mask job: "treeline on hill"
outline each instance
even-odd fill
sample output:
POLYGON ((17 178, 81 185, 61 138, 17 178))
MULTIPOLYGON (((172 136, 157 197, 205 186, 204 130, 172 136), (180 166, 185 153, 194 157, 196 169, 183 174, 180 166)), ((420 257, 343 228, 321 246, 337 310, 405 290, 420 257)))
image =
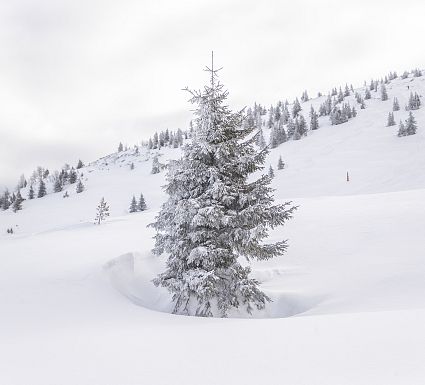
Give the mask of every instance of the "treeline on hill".
MULTIPOLYGON (((183 131, 180 128, 174 131, 167 129, 156 133, 146 141, 142 141, 142 145, 150 149, 159 149, 165 147, 177 148, 182 146, 184 139, 189 139, 192 135, 193 129, 192 122, 190 122, 190 126, 189 133, 187 130, 183 131)), ((129 147, 123 145, 121 141, 118 146, 118 152, 127 151, 129 147)), ((138 148, 139 147, 135 146, 136 152, 138 152, 138 148)))
MULTIPOLYGON (((299 140, 307 136, 308 132, 320 129, 319 118, 328 116, 332 125, 342 124, 357 116, 357 108, 363 109, 367 108, 366 101, 372 99, 372 92, 378 94, 373 98, 385 101, 389 100, 387 85, 398 76, 396 72, 392 72, 379 80, 371 80, 370 83, 364 82, 364 91, 355 91, 352 85, 338 88, 332 88, 325 99, 319 106, 316 112, 312 105, 308 110, 304 112, 300 100, 304 104, 310 100, 308 93, 304 91, 299 99, 297 98, 291 103, 286 100, 266 108, 260 104, 255 103, 253 107, 247 109, 243 128, 253 127, 257 130, 256 141, 256 146, 274 148, 289 140, 299 140), (265 140, 263 131, 264 127, 270 129, 269 144, 265 140), (346 98, 354 95, 355 105, 350 105, 346 98)), ((65 186, 76 184, 75 190, 79 194, 86 188, 82 182, 83 174, 79 171, 84 165, 80 159, 75 168, 66 164, 60 171, 50 172, 42 167, 38 167, 27 181, 24 175, 20 177, 17 185, 12 194, 7 188, 0 196, 0 209, 5 210, 11 209, 16 212, 22 209, 22 202, 26 199, 43 198, 48 192, 48 186, 52 193, 61 192, 65 186), (25 197, 22 192, 25 188, 25 197)), ((178 148, 182 146, 185 140, 193 137, 193 125, 191 120, 189 130, 171 130, 167 129, 156 133, 146 141, 142 142, 142 146, 152 150, 165 147, 178 148)), ((419 109, 421 105, 421 95, 411 91, 409 100, 404 109, 409 112, 409 116, 404 122, 400 120, 397 135, 401 137, 415 134, 417 130, 417 124, 412 111, 419 109)), ((392 110, 388 114, 386 126, 392 126, 396 125, 394 113, 400 110, 399 100, 395 96, 392 100, 392 110)), ((158 174, 165 166, 158 161, 158 155, 154 155, 152 163, 152 174, 158 174)), ((410 76, 415 77, 423 76, 422 70, 417 69, 410 71, 404 71, 400 79, 406 79, 410 76)), ((130 148, 119 142, 118 152, 123 152, 130 148)), ((134 146, 135 153, 139 154, 139 146, 134 146)), ((67 190, 62 197, 69 197, 67 190)), ((130 169, 134 169, 134 163, 130 163, 130 169)), ((283 161, 277 168, 283 168, 283 161)), ((323 93, 318 93, 318 97, 322 97, 323 93)))
MULTIPOLYGON (((7 188, 0 197, 0 209, 5 210, 11 209, 16 212, 22 209, 22 203, 27 199, 31 200, 44 197, 48 192, 48 184, 53 193, 61 192, 65 186, 75 184, 77 193, 83 192, 85 188, 82 181, 83 173, 79 170, 84 167, 83 161, 79 160, 75 168, 67 164, 59 171, 55 171, 52 173, 47 169, 40 166, 35 169, 28 180, 22 174, 14 192, 10 193, 7 188), (27 192, 24 198, 22 191, 24 188, 27 192)), ((69 196, 68 191, 62 196, 65 198, 69 196)))
MULTIPOLYGON (((391 72, 379 80, 371 80, 369 84, 364 81, 364 94, 354 90, 353 86, 334 88, 329 92, 324 102, 321 103, 317 111, 311 105, 304 115, 302 107, 298 97, 291 103, 287 101, 281 101, 267 109, 260 104, 255 103, 253 107, 247 109, 245 125, 256 127, 258 133, 256 143, 260 148, 269 147, 274 148, 289 140, 298 140, 306 136, 308 132, 319 129, 319 117, 328 116, 332 125, 342 124, 357 116, 357 108, 344 99, 353 95, 358 108, 366 109, 366 101, 372 98, 371 92, 379 93, 379 99, 385 101, 389 99, 387 85, 398 76, 396 72, 391 72), (266 126, 271 130, 268 144, 265 140, 263 130, 266 126)), ((411 93, 408 104, 405 109, 411 111, 419 108, 421 102, 418 93, 411 93)), ((409 130, 401 130, 398 136, 411 135, 416 132, 416 128, 412 128, 416 124, 413 115, 404 124, 410 126, 409 130)), ((415 69, 410 72, 405 71, 401 78, 406 79, 411 73, 413 77, 422 77, 422 73, 419 69, 415 69)), ((310 100, 307 91, 303 91, 300 101, 304 103, 310 100)), ((394 97, 393 104, 393 112, 400 109, 398 100, 394 97)), ((323 93, 319 93, 317 97, 322 97, 323 93)))

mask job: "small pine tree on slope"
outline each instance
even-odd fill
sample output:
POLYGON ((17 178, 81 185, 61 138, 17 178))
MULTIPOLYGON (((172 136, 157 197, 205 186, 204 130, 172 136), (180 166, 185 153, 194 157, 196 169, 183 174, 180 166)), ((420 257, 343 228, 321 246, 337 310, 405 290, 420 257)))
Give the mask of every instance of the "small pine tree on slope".
POLYGON ((396 124, 394 119, 394 115, 391 111, 388 115, 387 124, 388 128, 390 126, 394 126, 396 124))
POLYGON ((143 195, 141 192, 138 204, 138 210, 141 211, 145 211, 147 208, 147 206, 143 195))
POLYGON ((28 194, 28 199, 32 200, 33 198, 34 200, 34 191, 33 186, 31 183, 30 188, 28 194))
POLYGON ((13 201, 12 209, 15 213, 20 210, 22 210, 22 203, 24 200, 22 196, 21 195, 20 191, 18 191, 14 203, 13 201))
POLYGON ((277 166, 278 170, 284 169, 285 164, 284 163, 281 156, 280 155, 277 166))
POLYGON ((129 212, 132 213, 136 212, 138 211, 138 207, 136 199, 134 195, 133 195, 131 203, 129 208, 129 212))
POLYGON ((85 188, 81 180, 79 180, 76 187, 76 192, 79 193, 83 192, 85 188))
POLYGON ((182 159, 170 163, 167 173, 165 190, 169 197, 162 207, 153 226, 156 230, 154 253, 158 255, 167 252, 166 270, 153 281, 155 285, 167 288, 172 295, 175 313, 203 316, 226 316, 231 308, 244 307, 249 314, 253 308, 262 309, 269 299, 259 288, 259 281, 249 277, 251 269, 240 265, 239 258, 264 260, 283 254, 287 246, 285 241, 269 244, 262 244, 262 240, 268 236, 268 229, 281 225, 292 216, 295 207, 291 207, 290 202, 280 205, 274 205, 269 175, 263 175, 256 180, 247 182, 249 175, 263 168, 267 149, 259 151, 254 147, 255 137, 247 138, 253 131, 253 127, 243 128, 243 112, 232 113, 224 103, 228 94, 217 80, 215 71, 211 70, 211 85, 205 86, 202 92, 193 91, 191 102, 197 105, 196 120, 193 142, 184 147, 182 159))
POLYGON ((103 196, 97 208, 97 211, 94 223, 100 225, 102 221, 104 221, 109 215, 109 207, 106 202, 103 196))
POLYGON ((47 192, 46 190, 46 186, 43 180, 41 179, 39 184, 39 188, 37 196, 39 198, 41 198, 45 196, 47 192))

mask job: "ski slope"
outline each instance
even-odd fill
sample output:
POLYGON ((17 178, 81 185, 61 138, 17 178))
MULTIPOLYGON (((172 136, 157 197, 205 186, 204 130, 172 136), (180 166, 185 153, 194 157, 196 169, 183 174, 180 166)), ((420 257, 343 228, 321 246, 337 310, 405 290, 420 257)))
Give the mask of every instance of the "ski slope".
MULTIPOLYGON (((415 136, 397 138, 397 126, 385 127, 394 96, 398 97, 402 109, 394 114, 397 122, 408 117, 404 108, 411 90, 425 96, 425 77, 393 80, 387 87, 389 101, 382 101, 374 91, 365 111, 357 108, 358 116, 343 125, 331 126, 328 117, 320 118, 320 128, 301 140, 288 142, 271 151, 266 166, 272 165, 277 175, 273 181, 277 201, 291 200, 299 206, 293 220, 271 233, 270 240, 289 239, 289 250, 284 256, 265 262, 253 263, 253 273, 262 283, 262 289, 274 300, 264 311, 255 313, 249 320, 244 313, 234 312, 229 319, 207 319, 170 315, 169 295, 149 282, 162 268, 164 260, 151 255, 153 230, 148 228, 166 197, 161 188, 164 183, 164 173, 150 175, 153 152, 143 149, 136 155, 133 150, 111 155, 90 164, 83 169, 86 191, 75 194, 75 185, 68 187, 70 197, 65 199, 58 193, 24 202, 22 212, 0 211, 0 385, 32 385, 235 384, 352 385, 423 384, 425 376, 425 237, 425 107, 414 112, 419 128, 415 136), (102 196, 111 206, 111 217, 99 227, 93 224, 96 207, 102 196), (146 212, 127 214, 131 197, 144 193, 148 208, 146 212), (275 168, 280 154, 287 166, 283 171, 275 168), (15 235, 5 234, 8 227, 14 227, 15 235)), ((178 157, 181 150, 165 148, 159 151, 160 163, 178 157)), ((317 109, 324 97, 301 104, 306 118, 311 104, 317 109)), ((354 96, 349 96, 350 104, 355 105, 354 96)))

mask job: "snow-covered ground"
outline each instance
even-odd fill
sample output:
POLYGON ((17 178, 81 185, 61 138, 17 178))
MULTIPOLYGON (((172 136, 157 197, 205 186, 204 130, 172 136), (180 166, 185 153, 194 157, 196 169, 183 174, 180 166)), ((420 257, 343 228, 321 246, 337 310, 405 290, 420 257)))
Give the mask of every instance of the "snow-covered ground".
MULTIPOLYGON (((424 384, 425 373, 425 107, 414 112, 419 127, 417 135, 401 138, 396 137, 397 127, 385 127, 393 96, 399 97, 401 110, 395 113, 396 122, 407 117, 404 106, 411 91, 425 95, 425 77, 393 80, 388 87, 389 100, 382 102, 374 91, 365 111, 358 109, 358 116, 343 125, 330 126, 327 117, 320 119, 321 128, 301 140, 286 143, 271 152, 267 165, 272 164, 276 172, 274 183, 277 200, 292 200, 300 206, 293 219, 283 228, 272 232, 270 240, 288 238, 290 246, 286 255, 266 262, 254 263, 253 272, 273 301, 264 312, 254 314, 253 318, 207 319, 170 315, 168 294, 152 286, 150 280, 161 269, 163 261, 151 255, 153 230, 146 227, 154 218, 165 196, 161 189, 165 174, 151 175, 151 155, 143 151, 138 156, 129 151, 94 162, 83 169, 86 191, 77 195, 73 186, 69 188, 70 198, 63 199, 60 193, 25 202, 21 212, 0 212, 0 384, 11 385, 250 384, 409 385, 424 384), (103 195, 111 206, 111 217, 99 227, 93 224, 96 206, 103 195), (132 194, 138 196, 142 191, 150 209, 141 213, 127 214, 132 194), (281 154, 288 167, 277 172, 276 163, 281 154), (5 234, 8 227, 14 227, 15 235, 5 234)), ((180 150, 163 149, 159 161, 177 157, 180 150)), ((307 116, 311 103, 316 109, 323 97, 303 104, 303 113, 307 116)))

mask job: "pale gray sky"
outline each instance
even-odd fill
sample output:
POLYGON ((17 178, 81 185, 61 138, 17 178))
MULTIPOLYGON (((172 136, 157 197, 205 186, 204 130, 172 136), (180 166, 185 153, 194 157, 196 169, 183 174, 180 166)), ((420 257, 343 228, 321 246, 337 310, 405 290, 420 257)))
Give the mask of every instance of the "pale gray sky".
POLYGON ((59 0, 0 0, 0 184, 14 184, 21 172, 28 173, 39 164, 53 169, 67 162, 76 162, 79 157, 88 162, 114 150, 119 141, 133 144, 147 137, 156 130, 188 126, 191 107, 182 88, 188 86, 198 88, 207 79, 201 68, 210 63, 210 51, 214 49, 217 64, 224 67, 220 77, 230 92, 229 104, 237 109, 256 101, 268 105, 281 99, 299 96, 305 88, 312 95, 346 83, 361 85, 363 80, 382 76, 390 71, 424 67, 425 57, 422 39, 424 28, 425 2, 421 0, 387 1, 362 0, 350 1, 315 0, 273 1, 229 0, 225 1, 59 0))

